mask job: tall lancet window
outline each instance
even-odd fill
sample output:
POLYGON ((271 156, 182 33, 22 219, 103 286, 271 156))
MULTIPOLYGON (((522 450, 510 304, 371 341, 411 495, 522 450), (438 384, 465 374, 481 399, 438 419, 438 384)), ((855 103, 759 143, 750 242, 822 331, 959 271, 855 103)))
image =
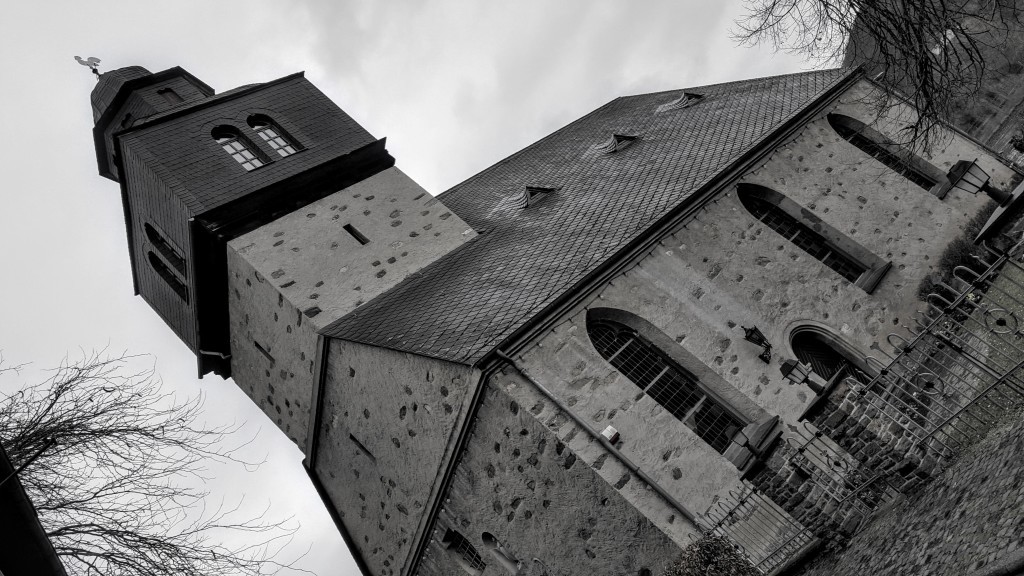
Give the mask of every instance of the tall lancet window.
POLYGON ((266 116, 261 114, 249 116, 248 121, 249 126, 273 149, 282 157, 285 157, 295 153, 299 148, 280 128, 266 116))
POLYGON ((757 219, 792 243, 824 264, 842 277, 868 292, 872 292, 891 265, 819 219, 808 211, 778 192, 765 187, 742 183, 737 189, 739 198, 744 207, 757 219))
POLYGON ((212 130, 211 135, 221 147, 245 169, 250 171, 262 166, 266 163, 253 145, 232 126, 218 126, 212 130))
POLYGON ((864 152, 925 190, 931 190, 937 184, 946 180, 945 176, 940 170, 929 163, 862 122, 851 117, 840 114, 828 114, 827 121, 837 134, 864 152))
POLYGON ((720 454, 724 453, 735 434, 741 430, 745 424, 744 420, 727 408, 725 404, 709 394, 707 390, 693 374, 677 364, 663 351, 630 327, 610 319, 602 318, 591 321, 588 317, 588 333, 595 348, 612 366, 683 423, 720 454))

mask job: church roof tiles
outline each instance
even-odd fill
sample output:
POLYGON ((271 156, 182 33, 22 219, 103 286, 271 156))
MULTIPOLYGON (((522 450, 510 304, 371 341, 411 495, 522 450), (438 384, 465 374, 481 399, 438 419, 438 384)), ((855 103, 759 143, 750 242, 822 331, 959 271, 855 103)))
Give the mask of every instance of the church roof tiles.
POLYGON ((848 70, 827 70, 721 84, 694 89, 702 96, 698 105, 665 109, 664 104, 679 101, 682 90, 621 97, 461 183, 439 196, 445 205, 482 234, 325 328, 324 335, 467 364, 475 363, 588 276, 598 266, 611 258, 776 130, 852 73, 848 70), (593 144, 615 133, 640 134, 626 154, 595 153, 593 144), (522 189, 539 181, 557 184, 558 193, 524 211, 521 206, 522 189))

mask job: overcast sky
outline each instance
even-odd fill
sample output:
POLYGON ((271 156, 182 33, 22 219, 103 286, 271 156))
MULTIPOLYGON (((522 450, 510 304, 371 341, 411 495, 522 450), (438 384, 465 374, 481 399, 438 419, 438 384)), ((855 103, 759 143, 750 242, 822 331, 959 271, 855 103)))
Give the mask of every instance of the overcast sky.
POLYGON ((344 545, 301 469, 301 453, 229 382, 212 375, 197 381, 195 358, 141 299, 133 296, 118 186, 96 174, 89 95, 95 81, 73 56, 102 58, 101 71, 136 64, 154 72, 180 65, 219 91, 250 83, 271 80, 299 70, 374 135, 386 138, 399 167, 434 195, 617 96, 801 71, 811 66, 789 56, 735 45, 728 32, 742 6, 735 0, 618 1, 582 0, 517 1, 443 0, 434 2, 321 0, 126 2, 8 2, 0 19, 2 157, 4 181, 0 211, 0 349, 10 363, 33 362, 23 376, 29 380, 67 355, 100 348, 151 354, 166 385, 187 396, 205 392, 209 424, 246 420, 246 432, 259 435, 252 457, 269 459, 257 472, 219 466, 214 498, 237 499, 244 492, 246 505, 280 517, 293 516, 303 525, 286 557, 309 551, 297 564, 319 575, 357 574, 344 545))

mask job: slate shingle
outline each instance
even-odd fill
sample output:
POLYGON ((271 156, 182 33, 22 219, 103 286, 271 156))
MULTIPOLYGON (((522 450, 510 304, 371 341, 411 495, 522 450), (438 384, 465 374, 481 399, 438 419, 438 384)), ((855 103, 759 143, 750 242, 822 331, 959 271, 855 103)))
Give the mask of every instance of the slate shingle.
POLYGON ((467 364, 474 364, 600 264, 608 259, 772 132, 848 75, 850 70, 827 70, 686 89, 706 96, 694 106, 658 113, 656 108, 679 97, 681 90, 619 98, 450 189, 439 197, 446 206, 483 234, 322 330, 324 335, 467 364), (614 133, 638 134, 641 138, 621 153, 605 154, 593 149, 614 133), (527 184, 561 187, 542 201, 523 209, 516 199, 527 184))

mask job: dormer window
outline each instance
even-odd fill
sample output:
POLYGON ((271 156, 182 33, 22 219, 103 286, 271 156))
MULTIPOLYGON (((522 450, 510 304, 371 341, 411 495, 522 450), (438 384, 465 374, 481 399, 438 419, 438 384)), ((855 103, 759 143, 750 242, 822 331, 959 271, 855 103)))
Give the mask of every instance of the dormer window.
POLYGON ((664 104, 658 107, 657 112, 665 112, 689 107, 697 103, 705 97, 699 94, 693 93, 683 92, 679 97, 672 101, 664 104))
POLYGON ((165 88, 157 90, 157 94, 163 97, 166 102, 171 106, 175 106, 184 102, 180 95, 177 94, 173 89, 169 88, 165 88))
POLYGON ((525 208, 537 203, 550 195, 558 189, 557 187, 531 186, 526 186, 522 192, 516 198, 518 208, 525 208))
POLYGON ((211 135, 222 148, 226 152, 248 171, 253 170, 267 163, 258 155, 254 146, 240 134, 238 130, 230 126, 218 126, 212 130, 211 135))
POLYGON ((251 115, 248 119, 248 124, 264 141, 282 157, 285 157, 295 153, 299 149, 283 131, 264 114, 251 115))
POLYGON ((603 143, 595 146, 595 150, 607 154, 609 154, 620 151, 634 143, 639 137, 634 135, 613 134, 611 138, 603 143))

